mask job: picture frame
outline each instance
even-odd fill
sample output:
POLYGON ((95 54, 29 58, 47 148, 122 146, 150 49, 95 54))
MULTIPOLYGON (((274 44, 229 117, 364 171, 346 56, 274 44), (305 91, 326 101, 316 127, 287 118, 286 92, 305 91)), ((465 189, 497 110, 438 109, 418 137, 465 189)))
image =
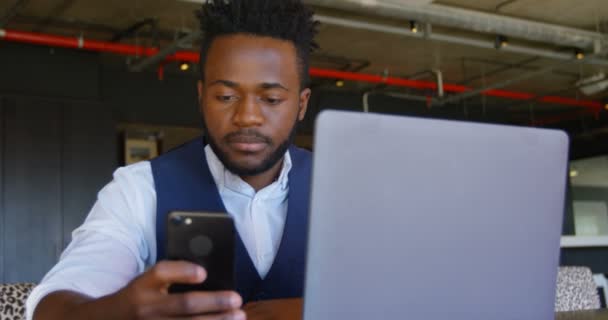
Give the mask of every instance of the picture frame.
POLYGON ((136 138, 126 138, 124 145, 124 159, 125 165, 130 165, 142 161, 146 161, 154 158, 159 155, 158 146, 157 140, 149 138, 148 139, 136 138))

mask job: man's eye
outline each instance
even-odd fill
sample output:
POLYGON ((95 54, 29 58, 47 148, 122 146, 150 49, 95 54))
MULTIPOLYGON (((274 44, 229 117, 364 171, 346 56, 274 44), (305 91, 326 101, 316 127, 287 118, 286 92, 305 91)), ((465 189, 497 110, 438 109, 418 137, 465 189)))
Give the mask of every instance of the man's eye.
POLYGON ((276 105, 281 103, 282 101, 281 99, 277 98, 267 98, 265 99, 268 104, 272 105, 276 105))
POLYGON ((219 95, 221 96, 217 96, 217 99, 222 102, 231 102, 236 100, 236 96, 228 95, 219 95))

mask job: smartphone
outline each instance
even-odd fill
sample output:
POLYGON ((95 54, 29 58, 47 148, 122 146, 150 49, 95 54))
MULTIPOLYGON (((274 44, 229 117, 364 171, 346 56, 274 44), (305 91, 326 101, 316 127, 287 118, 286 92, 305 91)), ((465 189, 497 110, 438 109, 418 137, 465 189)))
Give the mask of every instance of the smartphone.
POLYGON ((207 278, 203 283, 194 285, 184 284, 174 284, 169 289, 169 293, 180 293, 192 291, 212 291, 235 290, 234 267, 235 229, 232 217, 225 213, 191 212, 174 211, 169 214, 167 226, 167 259, 172 260, 179 260, 188 261, 199 265, 207 270, 207 278))

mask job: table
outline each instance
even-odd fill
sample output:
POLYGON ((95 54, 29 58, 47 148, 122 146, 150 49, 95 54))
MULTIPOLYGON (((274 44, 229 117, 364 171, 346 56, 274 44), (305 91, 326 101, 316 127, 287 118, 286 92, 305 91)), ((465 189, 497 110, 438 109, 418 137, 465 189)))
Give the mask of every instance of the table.
MULTIPOLYGON (((245 310, 248 316, 248 320, 300 320, 302 312, 302 299, 286 299, 284 300, 277 300, 265 301, 249 304, 245 306, 245 310)), ((556 320, 608 320, 608 309, 601 309, 603 310, 589 311, 565 312, 556 314, 556 320)))

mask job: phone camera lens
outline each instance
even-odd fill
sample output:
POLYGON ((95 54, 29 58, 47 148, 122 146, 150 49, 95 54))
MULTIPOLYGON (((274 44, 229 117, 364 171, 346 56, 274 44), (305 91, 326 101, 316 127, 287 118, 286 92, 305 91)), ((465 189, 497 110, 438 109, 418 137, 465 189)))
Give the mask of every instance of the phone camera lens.
POLYGON ((184 218, 180 216, 172 216, 170 220, 173 225, 178 226, 182 225, 184 221, 184 218))

